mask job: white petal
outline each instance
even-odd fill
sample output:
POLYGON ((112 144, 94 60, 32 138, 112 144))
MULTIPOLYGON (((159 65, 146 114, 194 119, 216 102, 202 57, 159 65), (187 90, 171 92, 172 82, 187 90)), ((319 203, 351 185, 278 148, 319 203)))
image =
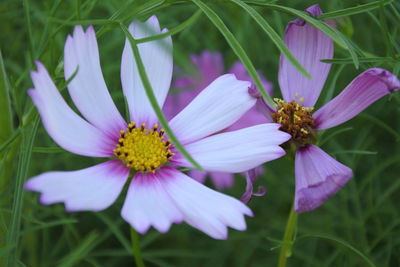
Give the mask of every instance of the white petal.
POLYGON ((34 177, 28 180, 25 185, 25 189, 40 192, 41 194, 40 202, 45 205, 63 202, 67 211, 97 211, 105 209, 111 205, 118 197, 129 175, 129 169, 122 165, 119 160, 112 160, 107 162, 84 169, 76 171, 62 172, 48 172, 34 177))
MULTIPOLYGON (((173 65, 172 58, 172 40, 170 36, 163 39, 139 44, 138 47, 140 55, 146 70, 147 76, 153 89, 159 105, 162 107, 169 89, 171 81, 173 65)), ((121 77, 123 90, 129 106, 131 120, 133 120, 140 124, 145 123, 152 125, 157 122, 157 118, 148 99, 138 71, 129 41, 127 39, 125 45, 123 52, 121 66, 121 77)), ((153 16, 143 23, 135 20, 129 27, 129 31, 135 39, 138 39, 162 33, 167 30, 160 31, 159 23, 156 16, 153 16)))
POLYGON ((31 71, 31 77, 35 88, 28 91, 28 92, 39 112, 45 128, 54 141, 63 148, 73 153, 86 156, 99 157, 105 157, 112 156, 115 143, 101 131, 78 116, 66 103, 52 81, 46 69, 40 62, 36 62, 38 70, 37 72, 31 71))
MULTIPOLYGON (((211 136, 184 146, 191 156, 207 171, 225 172, 234 173, 243 172, 256 167, 266 162, 279 158, 286 153, 279 145, 290 139, 290 135, 278 130, 281 125, 273 123, 267 123, 254 126, 235 131, 222 133, 211 136)), ((178 156, 174 159, 178 165, 189 167, 194 167, 183 156, 178 156)))
POLYGON ((222 130, 230 126, 235 122, 255 104, 256 100, 247 93, 251 82, 237 80, 233 74, 226 74, 218 78, 207 87, 185 108, 175 117, 170 122, 170 126, 182 144, 189 143, 222 130))
POLYGON ((91 25, 85 33, 81 26, 76 26, 74 30, 73 36, 68 36, 64 50, 64 69, 66 81, 72 76, 77 69, 78 72, 68 85, 68 89, 73 101, 79 110, 88 121, 106 133, 111 137, 118 138, 119 131, 126 128, 126 123, 115 106, 106 86, 102 73, 100 65, 99 54, 95 32, 91 25))
POLYGON ((139 232, 143 234, 152 226, 161 232, 167 232, 172 223, 179 223, 183 220, 183 216, 177 208, 167 192, 165 191, 159 178, 156 174, 148 173, 144 174, 139 172, 135 174, 135 175, 129 187, 127 197, 124 203, 121 214, 124 219, 131 224, 131 226, 139 232))
POLYGON ((170 195, 171 198, 182 213, 186 222, 192 226, 217 239, 227 239, 227 226, 242 231, 246 229, 246 225, 244 215, 252 216, 251 210, 241 202, 231 197, 210 189, 171 167, 165 167, 159 171, 158 174, 166 192, 170 195))

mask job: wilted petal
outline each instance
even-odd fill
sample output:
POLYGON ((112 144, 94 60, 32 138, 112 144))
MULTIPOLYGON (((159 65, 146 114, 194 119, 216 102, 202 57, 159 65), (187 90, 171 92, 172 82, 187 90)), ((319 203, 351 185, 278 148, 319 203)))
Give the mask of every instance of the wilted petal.
POLYGON ((109 138, 100 130, 90 124, 77 115, 66 103, 52 81, 46 69, 38 60, 36 63, 38 70, 31 72, 31 77, 35 88, 28 91, 28 92, 39 112, 45 128, 54 141, 63 148, 73 153, 86 156, 99 157, 107 157, 113 155, 114 142, 109 138))
MULTIPOLYGON (((299 98, 304 97, 303 105, 307 107, 312 107, 316 102, 323 87, 330 69, 330 64, 320 62, 321 59, 331 59, 333 56, 333 41, 326 35, 300 18, 289 23, 286 29, 285 36, 285 43, 299 62, 308 72, 313 78, 309 79, 300 72, 282 55, 280 59, 279 82, 284 100, 288 102, 296 99, 296 94, 299 98)), ((315 17, 323 13, 318 5, 314 5, 305 10, 311 15, 315 17)))
POLYGON ((112 160, 107 162, 84 169, 76 171, 60 172, 47 172, 29 179, 25 184, 25 189, 41 193, 40 202, 45 205, 57 203, 64 203, 67 211, 99 211, 107 208, 117 199, 128 177, 130 170, 121 164, 120 160, 112 160))
POLYGON ((235 122, 247 111, 255 104, 256 100, 250 96, 247 91, 251 83, 237 80, 233 74, 228 74, 219 77, 206 88, 188 105, 176 116, 170 122, 170 126, 182 144, 194 141, 222 130, 226 128, 235 122))
MULTIPOLYGON (((147 76, 154 91, 158 104, 162 107, 169 89, 171 81, 173 68, 172 57, 172 41, 170 36, 163 39, 142 43, 138 45, 139 52, 145 68, 147 76)), ((121 78, 123 90, 129 106, 131 120, 141 123, 146 123, 152 125, 157 122, 157 118, 151 105, 148 99, 137 68, 135 59, 133 55, 132 49, 127 39, 125 45, 123 52, 121 66, 121 78)), ((135 39, 138 39, 166 32, 166 30, 161 31, 158 20, 156 16, 152 16, 146 22, 142 23, 138 21, 134 21, 129 27, 129 31, 135 39)))
POLYGON ((261 196, 265 195, 266 191, 265 187, 263 186, 258 186, 257 191, 258 192, 253 192, 253 185, 257 178, 262 172, 263 171, 262 167, 258 167, 248 171, 245 173, 246 185, 246 189, 244 193, 240 199, 243 203, 247 203, 251 200, 252 196, 261 196))
POLYGON ((361 112, 371 104, 388 94, 400 89, 400 81, 393 74, 386 70, 378 68, 373 68, 365 71, 355 78, 341 93, 318 110, 314 115, 316 123, 316 129, 322 130, 336 126, 351 119, 361 112))
POLYGON ((120 130, 126 128, 126 123, 115 106, 106 86, 100 66, 99 54, 95 32, 91 25, 85 33, 82 26, 76 26, 72 36, 68 36, 64 50, 64 65, 65 79, 67 80, 71 78, 73 74, 77 71, 76 76, 72 79, 68 85, 68 89, 72 99, 75 104, 84 117, 95 126, 100 129, 111 137, 118 138, 120 130))
POLYGON ((186 222, 190 225, 217 239, 227 239, 227 226, 242 231, 246 229, 246 225, 244 215, 252 216, 251 210, 241 202, 231 197, 210 189, 171 167, 165 167, 157 172, 159 176, 164 188, 173 200, 175 204, 182 213, 186 222))
POLYGON ((339 189, 343 187, 352 176, 352 170, 334 159, 318 147, 314 145, 308 145, 297 150, 295 162, 296 191, 295 196, 295 212, 301 212, 310 211, 320 206, 332 195, 336 193, 339 189))
POLYGON ((131 226, 139 232, 143 234, 152 226, 161 232, 167 232, 169 229, 172 223, 179 223, 183 220, 183 216, 180 210, 176 206, 168 192, 165 190, 163 182, 158 173, 145 173, 137 172, 134 177, 129 187, 127 196, 121 212, 123 218, 131 224, 131 226))
MULTIPOLYGON (((262 124, 231 132, 226 132, 210 136, 185 146, 187 150, 200 165, 207 171, 226 172, 235 173, 247 171, 268 161, 279 158, 286 153, 279 145, 290 139, 290 135, 279 130, 280 124, 269 123, 271 124, 262 124)), ((192 167, 191 163, 181 156, 177 155, 176 159, 176 163, 182 166, 188 167, 192 167)))

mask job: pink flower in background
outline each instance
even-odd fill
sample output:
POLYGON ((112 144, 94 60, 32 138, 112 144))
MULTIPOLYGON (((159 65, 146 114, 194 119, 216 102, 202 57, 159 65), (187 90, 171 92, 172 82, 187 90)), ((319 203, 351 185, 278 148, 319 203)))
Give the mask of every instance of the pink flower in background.
MULTIPOLYGON (((164 108, 164 112, 167 118, 172 118, 197 96, 207 85, 217 77, 224 73, 224 62, 221 53, 215 52, 205 51, 198 55, 192 55, 191 60, 196 71, 195 73, 183 73, 179 68, 176 72, 178 77, 174 80, 173 87, 178 91, 168 95, 164 108)), ((263 123, 270 122, 270 118, 267 119, 260 108, 260 100, 236 122, 223 130, 226 132, 237 130, 263 123)), ((230 188, 233 184, 234 174, 221 172, 206 172, 191 170, 190 176, 200 182, 204 182, 208 175, 217 189, 230 188)), ((237 79, 251 82, 251 88, 255 86, 241 62, 237 61, 232 66, 228 73, 234 73, 237 79)), ((261 74, 260 76, 261 80, 268 93, 272 94, 272 84, 265 79, 261 74)), ((262 174, 262 166, 257 169, 257 175, 262 174)), ((247 184, 252 186, 252 182, 247 184)))
MULTIPOLYGON (((82 170, 47 172, 27 180, 25 189, 41 192, 40 202, 45 205, 64 202, 67 211, 100 211, 110 206, 120 194, 132 168, 134 172, 121 213, 122 217, 138 232, 144 233, 152 226, 161 232, 166 232, 172 224, 184 221, 214 238, 223 239, 227 237, 227 227, 239 230, 246 230, 245 215, 252 216, 251 210, 240 201, 210 189, 177 170, 176 166, 193 167, 173 146, 162 129, 147 97, 138 72, 130 44, 126 41, 122 56, 121 71, 121 80, 124 94, 128 104, 131 122, 127 124, 114 104, 106 86, 101 70, 96 35, 91 25, 85 32, 81 26, 76 26, 72 36, 68 36, 64 51, 64 69, 66 81, 78 70, 76 75, 68 85, 69 94, 83 118, 71 109, 60 94, 43 65, 37 61, 37 71, 30 72, 34 87, 28 92, 40 114, 44 127, 56 143, 66 150, 83 156, 109 158, 106 162, 82 170)), ((218 133, 234 123, 255 104, 256 100, 248 94, 249 82, 237 80, 234 75, 221 75, 213 81, 191 102, 168 123, 184 147, 205 170, 216 172, 244 172, 266 162, 283 156, 285 152, 279 145, 291 138, 288 134, 278 130, 279 125, 274 123, 263 124, 225 133, 218 133)), ((162 106, 167 95, 172 77, 172 41, 170 36, 163 39, 139 44, 138 48, 158 103, 162 106)), ((144 23, 134 21, 128 29, 136 39, 162 33, 157 18, 154 16, 144 23)))
MULTIPOLYGON (((317 130, 325 130, 343 123, 349 120, 361 112, 371 104, 382 97, 400 89, 400 81, 388 71, 378 68, 371 68, 358 75, 343 91, 313 114, 313 108, 324 85, 330 69, 330 64, 320 62, 321 59, 332 59, 334 50, 333 41, 327 36, 303 20, 298 18, 288 24, 285 34, 285 43, 293 54, 311 75, 312 79, 305 78, 284 56, 281 56, 279 74, 279 83, 284 100, 276 99, 277 105, 275 113, 271 114, 274 121, 283 125, 280 129, 291 134, 292 138, 286 145, 297 148, 295 163, 296 188, 295 193, 295 212, 301 212, 310 211, 320 206, 327 199, 345 185, 352 176, 352 170, 334 159, 314 144, 317 130)), ((313 16, 317 16, 323 13, 317 4, 305 10, 313 16)))

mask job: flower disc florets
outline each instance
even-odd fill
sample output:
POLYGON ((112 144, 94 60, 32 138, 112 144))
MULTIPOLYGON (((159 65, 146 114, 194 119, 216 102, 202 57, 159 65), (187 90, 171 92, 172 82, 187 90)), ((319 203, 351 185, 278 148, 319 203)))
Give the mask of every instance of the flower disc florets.
POLYGON ((272 114, 272 118, 274 122, 281 124, 280 130, 284 131, 288 133, 292 136, 291 141, 301 145, 313 142, 314 136, 313 129, 315 126, 315 122, 312 116, 313 107, 304 107, 301 103, 301 98, 299 103, 295 100, 290 102, 286 102, 281 99, 274 98, 277 105, 277 112, 272 114))
POLYGON ((121 130, 119 140, 114 151, 114 155, 123 161, 127 166, 136 170, 137 171, 148 171, 155 172, 156 169, 162 165, 168 162, 170 158, 174 155, 170 150, 171 145, 170 141, 165 139, 163 129, 158 130, 158 124, 155 124, 152 129, 147 129, 146 124, 142 123, 140 128, 137 128, 135 122, 131 122, 126 130, 121 130))

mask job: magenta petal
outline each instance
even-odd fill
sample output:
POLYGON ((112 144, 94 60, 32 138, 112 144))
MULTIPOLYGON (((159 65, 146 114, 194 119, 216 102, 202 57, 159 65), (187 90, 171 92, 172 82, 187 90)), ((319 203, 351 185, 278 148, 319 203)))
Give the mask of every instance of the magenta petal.
MULTIPOLYGON (((172 42, 171 35, 162 39, 155 40, 139 44, 138 49, 145 68, 148 79, 151 85, 158 103, 162 107, 170 87, 172 76, 173 65, 172 58, 172 42)), ((121 80, 123 91, 127 101, 130 113, 130 119, 140 124, 145 123, 152 127, 158 120, 148 98, 141 80, 134 56, 129 41, 126 39, 125 45, 122 56, 121 65, 121 80)), ((145 22, 140 22, 136 20, 131 23, 129 27, 129 31, 135 39, 144 38, 167 32, 167 29, 161 30, 158 20, 156 16, 152 16, 145 22)))
POLYGON ((234 176, 232 173, 218 172, 210 172, 209 175, 213 183, 218 190, 221 190, 232 187, 233 185, 234 180, 234 176))
POLYGON ((90 124, 79 116, 69 107, 52 81, 46 69, 38 60, 36 63, 38 71, 31 71, 31 77, 35 88, 27 91, 39 112, 44 126, 48 133, 57 144, 66 150, 76 154, 94 157, 107 157, 113 155, 113 148, 115 148, 115 142, 105 135, 103 131, 90 124))
MULTIPOLYGON (((253 81, 247 72, 247 71, 243 65, 240 61, 236 61, 232 66, 229 72, 235 74, 235 75, 237 79, 251 82, 251 86, 255 89, 255 85, 253 81)), ((266 80, 264 76, 259 72, 258 73, 259 77, 268 95, 272 96, 272 95, 273 84, 266 80)))
MULTIPOLYGON (((304 97, 303 105, 309 107, 313 107, 318 98, 323 87, 330 69, 330 64, 320 62, 321 59, 331 59, 333 56, 333 41, 326 35, 313 26, 298 18, 288 24, 285 34, 285 42, 292 53, 300 63, 311 75, 313 79, 309 79, 301 73, 282 55, 280 59, 279 82, 284 100, 288 102, 296 99, 297 94, 299 98, 304 97)), ((317 4, 305 10, 313 16, 322 15, 322 11, 317 4)))
POLYGON ((295 197, 295 211, 301 213, 315 209, 324 203, 330 196, 334 194, 342 187, 343 187, 352 176, 352 170, 346 166, 340 163, 326 153, 318 147, 314 145, 308 145, 299 149, 296 154, 295 165, 296 188, 295 197))
POLYGON ((174 69, 178 76, 174 79, 173 86, 178 92, 176 93, 172 93, 168 95, 163 109, 167 119, 170 120, 184 108, 208 85, 217 78, 223 74, 223 70, 224 68, 222 56, 219 52, 204 51, 199 55, 191 55, 191 60, 196 71, 195 73, 185 73, 179 69, 174 69))
POLYGON ((217 52, 204 51, 201 55, 197 56, 192 54, 191 59, 192 62, 198 70, 200 76, 195 85, 196 89, 202 89, 209 85, 210 83, 223 74, 224 68, 224 64, 223 59, 221 53, 217 52))
POLYGON ((183 221, 183 216, 179 209, 176 206, 171 197, 164 187, 163 182, 158 173, 145 173, 137 172, 134 177, 129 187, 127 196, 121 212, 122 217, 135 229, 139 232, 143 234, 152 226, 161 232, 167 232, 169 229, 172 223, 179 223, 183 221))
POLYGON ((227 228, 230 227, 242 231, 246 229, 245 215, 252 216, 251 210, 241 202, 231 197, 210 189, 194 180, 182 173, 170 167, 165 167, 159 170, 157 174, 165 190, 169 195, 183 215, 185 221, 190 225, 202 231, 212 237, 218 239, 227 239, 227 228))
POLYGON ((371 104, 387 94, 391 93, 400 89, 400 82, 393 74, 386 70, 378 68, 372 68, 365 71, 358 76, 337 96, 322 107, 313 115, 316 122, 316 129, 320 130, 330 128, 338 125, 351 119, 361 112, 371 104))
POLYGON ((25 190, 37 191, 41 193, 40 202, 45 205, 63 202, 67 211, 97 211, 105 209, 113 203, 119 195, 128 177, 130 170, 123 165, 119 160, 111 160, 82 170, 63 172, 59 171, 55 172, 47 172, 29 179, 25 184, 25 190))
POLYGON ((120 130, 126 128, 126 124, 116 107, 109 93, 102 74, 100 63, 98 47, 95 32, 93 27, 89 26, 86 33, 81 26, 76 26, 72 36, 69 35, 66 41, 64 51, 64 67, 65 79, 68 80, 77 71, 76 76, 72 79, 68 85, 68 89, 72 99, 79 110, 88 121, 117 141, 118 139, 120 130))

